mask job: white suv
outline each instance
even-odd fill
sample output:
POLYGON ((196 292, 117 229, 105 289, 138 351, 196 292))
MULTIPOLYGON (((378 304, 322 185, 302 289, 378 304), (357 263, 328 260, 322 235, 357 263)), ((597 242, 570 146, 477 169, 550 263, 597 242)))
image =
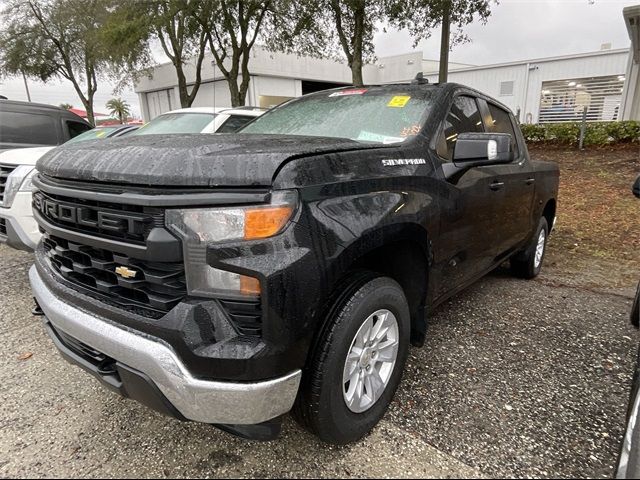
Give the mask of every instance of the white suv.
POLYGON ((34 249, 40 237, 40 233, 32 212, 31 179, 35 172, 35 165, 38 159, 55 146, 27 148, 7 150, 0 152, 0 243, 5 243, 14 248, 30 251, 34 249))

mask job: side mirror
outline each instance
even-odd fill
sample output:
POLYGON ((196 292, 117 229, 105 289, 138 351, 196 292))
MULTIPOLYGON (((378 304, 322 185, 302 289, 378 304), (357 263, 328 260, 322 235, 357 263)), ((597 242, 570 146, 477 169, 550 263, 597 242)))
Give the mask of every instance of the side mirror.
POLYGON ((640 176, 638 176, 633 186, 633 190, 632 188, 633 193, 636 197, 640 198, 640 176))
POLYGON ((468 168, 479 166, 511 163, 514 159, 514 155, 511 147, 511 135, 503 133, 463 133, 458 136, 455 144, 453 158, 453 163, 459 168, 468 168))

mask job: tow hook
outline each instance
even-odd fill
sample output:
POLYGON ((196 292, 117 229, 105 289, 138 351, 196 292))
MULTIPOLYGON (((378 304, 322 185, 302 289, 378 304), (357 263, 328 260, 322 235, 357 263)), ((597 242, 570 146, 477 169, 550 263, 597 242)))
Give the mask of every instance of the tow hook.
POLYGON ((31 311, 34 316, 44 316, 44 313, 40 306, 35 298, 34 297, 34 301, 35 305, 31 311))

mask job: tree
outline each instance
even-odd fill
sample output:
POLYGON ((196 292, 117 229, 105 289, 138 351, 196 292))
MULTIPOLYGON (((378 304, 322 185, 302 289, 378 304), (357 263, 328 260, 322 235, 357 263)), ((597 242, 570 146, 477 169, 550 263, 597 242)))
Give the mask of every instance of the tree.
POLYGON ((463 32, 463 27, 478 19, 485 24, 491 13, 490 4, 492 0, 406 0, 401 2, 390 2, 387 13, 390 23, 399 28, 407 28, 414 41, 414 47, 422 40, 429 38, 433 30, 442 25, 442 32, 440 62, 440 81, 447 81, 448 55, 451 46, 468 41, 469 37, 463 32), (450 29, 452 25, 458 28, 451 38, 450 29))
POLYGON ((5 28, 0 34, 0 73, 7 75, 23 74, 44 81, 58 77, 69 80, 87 112, 88 121, 94 124, 93 104, 98 85, 98 78, 102 72, 109 68, 108 56, 106 52, 107 47, 100 39, 100 30, 109 15, 110 0, 8 0, 1 14, 5 28))
POLYGON ((73 108, 73 105, 72 105, 68 103, 62 103, 58 106, 61 108, 67 110, 69 110, 73 108))
POLYGON ((251 51, 259 35, 267 17, 273 15, 274 0, 206 0, 201 2, 197 14, 197 18, 203 31, 217 67, 221 72, 228 84, 232 106, 241 106, 245 104, 250 78, 249 64, 251 51))
POLYGON ((311 0, 201 0, 196 11, 196 17, 206 36, 208 46, 217 67, 221 72, 228 85, 232 107, 245 105, 250 79, 250 67, 251 52, 258 41, 267 49, 319 55, 322 50, 321 45, 315 42, 318 23, 311 21, 310 6, 316 3, 311 0))
POLYGON ((342 49, 347 60, 348 65, 352 72, 352 81, 355 86, 363 86, 363 81, 362 69, 365 61, 374 58, 373 36, 375 32, 375 23, 384 19, 385 14, 383 2, 363 0, 328 0, 329 13, 333 22, 342 49))
POLYGON ((112 98, 106 103, 106 107, 109 109, 110 113, 118 118, 120 123, 123 124, 127 120, 130 115, 130 105, 125 101, 120 98, 112 98))
MULTIPOLYGON (((190 107, 195 99, 202 80, 202 67, 207 47, 206 33, 196 20, 195 11, 200 2, 196 0, 121 0, 115 10, 106 30, 109 43, 121 42, 123 53, 129 50, 136 52, 143 50, 150 51, 153 42, 157 41, 175 69, 177 77, 180 102, 182 107, 190 107), (194 59, 195 78, 190 87, 185 69, 190 59, 194 59)), ((130 58, 128 63, 132 72, 150 64, 150 58, 136 53, 130 58)))

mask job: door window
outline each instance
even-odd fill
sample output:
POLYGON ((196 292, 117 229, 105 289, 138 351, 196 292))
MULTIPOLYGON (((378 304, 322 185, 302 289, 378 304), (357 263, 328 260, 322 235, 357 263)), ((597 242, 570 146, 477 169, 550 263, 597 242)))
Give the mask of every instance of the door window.
POLYGON ((69 133, 70 138, 73 138, 91 129, 89 125, 83 123, 72 121, 66 121, 69 133))
POLYGON ((228 119, 215 133, 235 133, 256 117, 241 115, 232 115, 228 119))
POLYGON ((437 152, 440 157, 448 161, 452 161, 455 143, 459 134, 469 132, 483 132, 484 129, 480 112, 475 98, 467 96, 457 96, 441 128, 437 144, 437 152))
POLYGON ((57 145, 58 142, 56 126, 53 118, 47 115, 2 111, 0 115, 0 142, 6 143, 44 145, 57 145))
POLYGON ((496 133, 506 133, 511 135, 511 147, 514 153, 515 158, 519 157, 518 147, 515 134, 514 125, 510 114, 501 108, 489 103, 488 104, 489 110, 491 118, 487 127, 489 132, 496 133))

